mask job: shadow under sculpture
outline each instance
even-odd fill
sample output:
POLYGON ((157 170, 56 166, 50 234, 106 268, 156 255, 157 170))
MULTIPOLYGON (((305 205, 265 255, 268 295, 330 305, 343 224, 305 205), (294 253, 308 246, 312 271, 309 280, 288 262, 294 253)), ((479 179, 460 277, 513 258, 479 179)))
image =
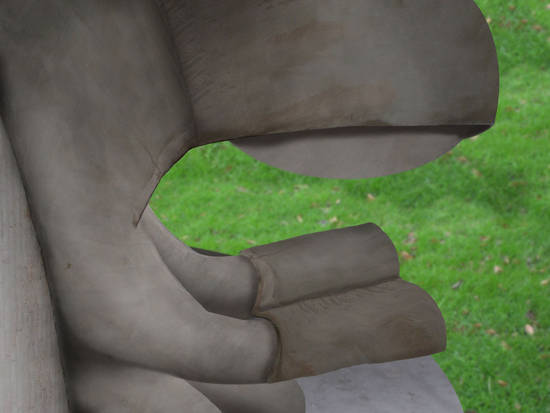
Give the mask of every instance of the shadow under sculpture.
MULTIPOLYGON (((318 233, 244 250, 236 257, 191 249, 170 234, 147 206, 150 195, 166 171, 191 148, 228 139, 256 158, 299 173, 345 178, 378 176, 413 168, 441 155, 463 139, 482 132, 494 123, 498 91, 498 70, 492 37, 481 13, 472 1, 363 1, 310 0, 280 1, 91 0, 4 1, 0 9, 1 117, 24 185, 51 292, 70 408, 76 412, 304 412, 303 394, 293 378, 314 375, 347 366, 415 357, 442 351, 445 346, 445 324, 435 303, 422 289, 399 278, 398 257, 390 240, 374 223, 318 233)), ((31 330, 23 340, 34 340, 31 330)))

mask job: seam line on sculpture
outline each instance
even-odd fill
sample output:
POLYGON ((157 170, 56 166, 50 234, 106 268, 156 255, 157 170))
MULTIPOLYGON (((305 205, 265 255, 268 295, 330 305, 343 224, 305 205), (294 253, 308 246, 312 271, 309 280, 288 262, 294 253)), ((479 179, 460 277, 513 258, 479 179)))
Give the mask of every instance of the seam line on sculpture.
MULTIPOLYGON (((237 141, 241 139, 264 137, 270 136, 302 134, 331 131, 357 129, 368 129, 381 128, 388 129, 411 128, 432 128, 443 127, 447 128, 475 126, 488 129, 494 125, 495 121, 471 122, 463 122, 459 124, 454 122, 446 124, 439 123, 409 124, 405 123, 401 124, 395 124, 390 126, 386 125, 380 125, 363 123, 352 125, 342 126, 324 127, 312 129, 275 130, 273 131, 265 130, 238 136, 232 136, 223 131, 209 131, 209 136, 215 136, 215 138, 210 138, 207 143, 202 143, 198 146, 205 144, 227 141, 237 141)), ((462 136, 458 136, 459 139, 466 139, 475 135, 470 135, 466 137, 462 136)))
MULTIPOLYGON (((185 138, 185 135, 192 136, 193 144, 186 143, 184 149, 196 146, 197 130, 195 121, 194 110, 185 78, 182 68, 182 61, 171 29, 165 29, 172 27, 163 9, 157 1, 151 3, 153 3, 159 18, 163 24, 162 35, 165 37, 168 44, 168 52, 177 73, 176 77, 185 98, 186 108, 189 112, 189 125, 185 125, 187 131, 181 132, 168 142, 170 142, 178 136, 185 138)), ((137 211, 134 211, 134 215, 133 220, 134 226, 138 225, 153 193, 156 187, 164 175, 180 158, 176 159, 163 171, 154 163, 156 168, 141 194, 139 199, 145 198, 145 202, 143 206, 139 206, 137 211)), ((161 152, 159 157, 163 157, 162 156, 166 147, 161 152)))
POLYGON ((163 7, 159 3, 158 1, 154 1, 155 7, 161 20, 164 24, 165 29, 164 32, 168 42, 169 43, 170 55, 177 73, 177 78, 186 100, 188 106, 190 122, 189 128, 191 131, 191 135, 194 141, 192 146, 197 146, 198 142, 196 142, 197 136, 197 126, 196 124, 193 104, 183 69, 184 65, 174 34, 174 29, 163 7))
POLYGON ((274 320, 267 314, 263 314, 261 315, 257 315, 257 317, 267 320, 273 327, 275 331, 277 338, 277 346, 276 355, 272 365, 267 373, 266 379, 267 383, 270 383, 272 379, 277 377, 278 373, 277 371, 282 363, 282 358, 283 346, 282 335, 277 324, 275 320, 274 320))
POLYGON ((384 285, 396 281, 401 281, 408 284, 416 285, 400 278, 398 275, 392 275, 372 283, 362 284, 358 284, 332 291, 328 291, 324 293, 320 293, 303 296, 299 298, 291 300, 287 300, 275 305, 263 306, 260 308, 255 307, 255 311, 262 312, 290 306, 302 302, 329 297, 339 296, 355 290, 366 289, 384 285))
MULTIPOLYGON (((138 199, 141 203, 141 199, 145 199, 143 205, 139 205, 134 212, 134 226, 138 225, 152 195, 158 184, 164 175, 179 158, 180 157, 174 157, 177 159, 170 158, 167 163, 167 165, 160 166, 158 162, 159 158, 162 162, 165 158, 165 152, 170 149, 172 149, 172 143, 178 139, 184 142, 187 134, 184 132, 176 133, 176 134, 168 140, 160 152, 156 160, 147 149, 143 146, 145 151, 149 154, 153 167, 152 175, 144 187, 138 199)), ((184 145, 180 150, 184 150, 188 145, 184 145)))
POLYGON ((319 231, 305 234, 292 238, 278 241, 274 243, 270 244, 261 245, 243 250, 238 254, 249 257, 253 257, 257 258, 272 257, 295 247, 294 245, 282 245, 284 242, 299 239, 303 240, 308 237, 315 236, 326 236, 329 232, 336 233, 334 232, 342 233, 348 231, 357 230, 361 227, 370 226, 375 226, 377 230, 383 233, 389 239, 387 235, 379 226, 371 222, 349 226, 342 228, 329 229, 324 231, 319 231), (265 249, 268 247, 272 249, 263 253, 259 252, 261 249, 265 249), (274 249, 275 244, 280 244, 278 249, 274 249))

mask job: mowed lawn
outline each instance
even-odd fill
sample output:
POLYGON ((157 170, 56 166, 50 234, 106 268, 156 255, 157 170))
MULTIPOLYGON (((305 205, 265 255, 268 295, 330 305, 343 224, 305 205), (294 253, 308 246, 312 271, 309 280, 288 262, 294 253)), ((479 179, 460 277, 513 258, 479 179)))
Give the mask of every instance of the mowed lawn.
POLYGON ((235 254, 246 248, 308 233, 371 222, 379 224, 392 239, 400 253, 402 277, 418 284, 430 293, 440 306, 447 323, 448 349, 435 357, 455 387, 466 412, 550 412, 550 0, 479 0, 478 4, 490 23, 498 49, 501 75, 501 94, 496 126, 480 137, 464 141, 451 152, 425 166, 392 176, 359 180, 337 180, 306 177, 278 170, 256 161, 226 142, 194 149, 169 171, 152 198, 152 206, 165 224, 182 240, 190 245, 235 254))

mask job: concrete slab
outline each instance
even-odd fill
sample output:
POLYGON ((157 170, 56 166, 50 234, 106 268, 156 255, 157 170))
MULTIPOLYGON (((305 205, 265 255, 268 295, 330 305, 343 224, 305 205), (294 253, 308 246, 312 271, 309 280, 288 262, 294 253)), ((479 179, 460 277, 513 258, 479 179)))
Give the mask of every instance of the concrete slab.
POLYGON ((367 364, 339 370, 318 376, 297 379, 304 392, 306 400, 306 413, 463 413, 459 400, 452 386, 443 372, 431 356, 379 364, 367 364))

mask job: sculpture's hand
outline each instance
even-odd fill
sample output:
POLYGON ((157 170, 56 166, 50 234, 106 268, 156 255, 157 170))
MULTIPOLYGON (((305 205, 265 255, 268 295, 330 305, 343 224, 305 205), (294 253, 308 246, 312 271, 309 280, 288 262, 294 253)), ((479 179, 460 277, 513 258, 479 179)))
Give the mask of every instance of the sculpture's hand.
POLYGON ((156 218, 150 209, 143 216, 143 223, 164 261, 186 288, 211 309, 246 317, 259 316, 271 320, 277 328, 279 349, 277 359, 269 377, 270 382, 318 374, 344 367, 369 362, 381 362, 432 354, 444 350, 446 338, 444 321, 436 304, 427 293, 420 288, 399 278, 399 264, 397 254, 391 241, 378 226, 369 224, 312 234, 251 248, 241 252, 241 257, 203 255, 194 251, 171 235, 156 218))
POLYGON ((67 348, 78 353, 83 348, 132 364, 170 373, 186 379, 209 382, 232 383, 264 382, 272 367, 277 349, 276 333, 272 324, 264 319, 254 318, 244 320, 209 312, 191 295, 165 265, 142 226, 134 227, 130 224, 124 230, 106 231, 100 242, 81 232, 50 231, 50 235, 57 240, 49 263, 61 317, 69 344, 67 348))
POLYGON ((241 256, 210 256, 198 253, 180 241, 169 232, 159 220, 151 208, 147 206, 140 223, 151 239, 167 267, 182 284, 189 293, 208 310, 217 313, 244 319, 252 317, 251 311, 256 298, 259 279, 258 275, 249 260, 241 256))
MULTIPOLYGON (((210 257, 196 253, 166 235, 143 211, 159 179, 188 149, 218 140, 292 132, 371 127, 379 125, 411 127, 412 136, 386 141, 387 133, 357 142, 370 156, 353 158, 381 163, 370 171, 385 173, 403 169, 430 159, 457 142, 432 136, 441 146, 428 146, 433 140, 418 139, 419 126, 456 126, 460 139, 490 127, 496 108, 496 56, 488 27, 473 2, 434 7, 438 2, 388 6, 387 2, 354 2, 352 7, 326 7, 325 2, 272 2, 168 1, 86 1, 48 0, 24 2, 9 0, 0 9, 0 56, 2 60, 2 116, 21 171, 59 318, 70 380, 92 383, 99 371, 107 383, 124 370, 137 381, 154 376, 174 391, 173 397, 194 397, 183 382, 171 387, 175 378, 228 383, 260 382, 316 373, 365 361, 382 361, 442 350, 445 332, 437 308, 425 293, 389 272, 393 279, 376 279, 376 285, 364 284, 374 272, 360 259, 375 251, 376 242, 363 244, 363 252, 348 254, 314 244, 326 235, 283 241, 284 254, 271 254, 273 245, 254 248, 237 257, 210 257), (384 16, 404 26, 398 31, 377 16, 384 16), (97 357, 110 360, 110 368, 102 369, 97 357), (396 63, 405 62, 406 70, 393 73, 396 63), (322 260, 325 249, 331 251, 331 259, 322 260), (349 263, 362 263, 346 272, 349 263)), ((298 141, 285 146, 295 161, 314 154, 298 141), (295 143, 306 150, 297 153, 295 143)), ((222 399, 235 390, 196 384, 200 390, 222 399)), ((349 148, 324 158, 340 173, 338 154, 350 153, 349 148)), ((339 148, 343 141, 322 139, 329 148, 339 148)), ((112 387, 122 398, 125 390, 118 379, 112 387)))

